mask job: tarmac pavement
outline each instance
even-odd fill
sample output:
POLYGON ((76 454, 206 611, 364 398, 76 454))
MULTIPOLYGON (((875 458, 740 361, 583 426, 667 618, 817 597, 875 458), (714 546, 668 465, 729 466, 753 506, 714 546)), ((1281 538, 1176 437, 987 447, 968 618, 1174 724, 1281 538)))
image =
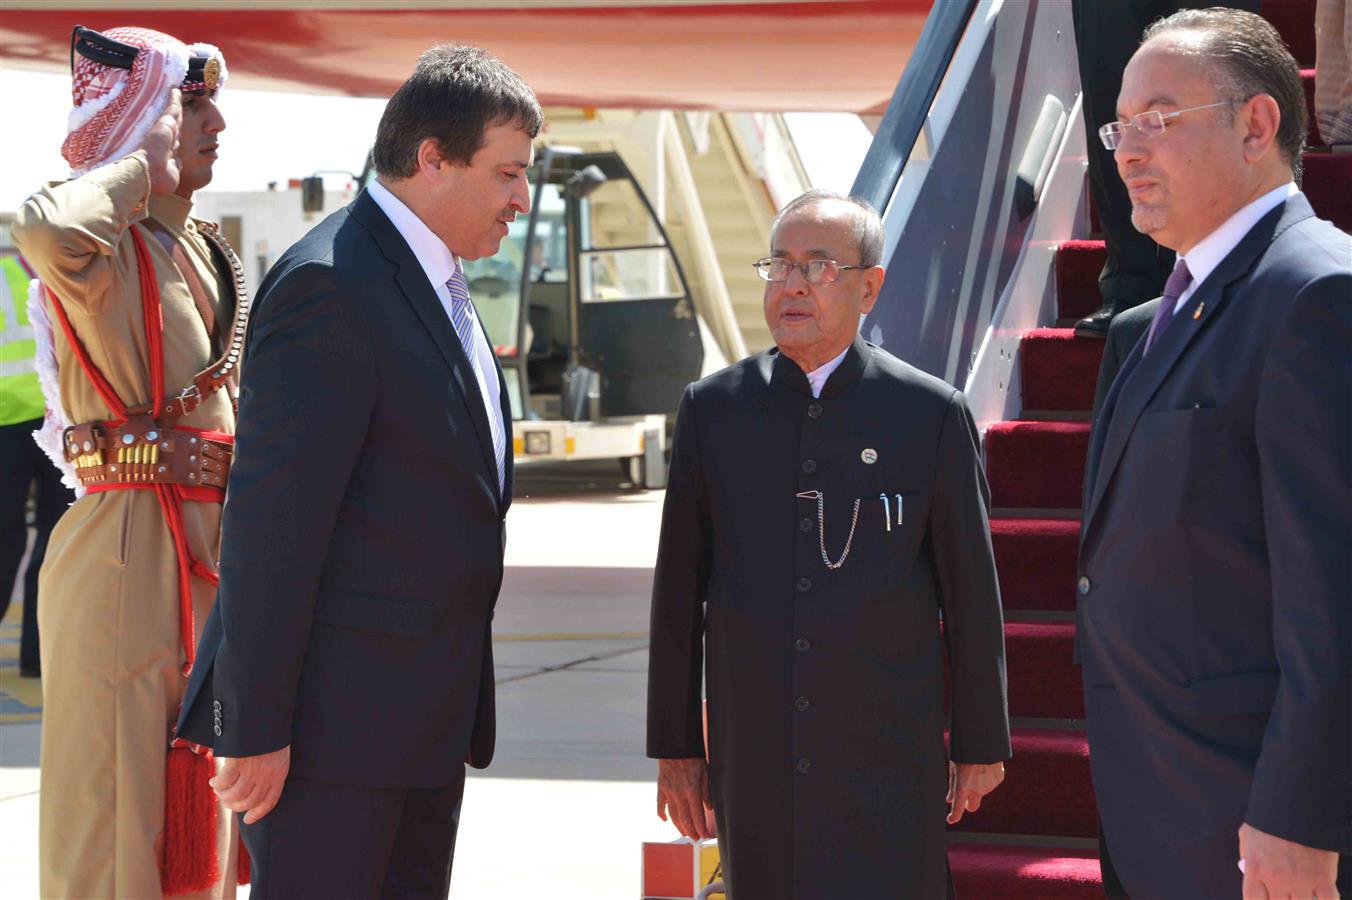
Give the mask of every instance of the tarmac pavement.
MULTIPOLYGON (((637 898, 640 894, 640 842, 673 839, 678 833, 655 815, 655 764, 644 756, 648 607, 663 493, 637 493, 621 482, 617 463, 519 466, 517 496, 508 517, 507 572, 494 623, 498 726, 496 757, 488 770, 469 770, 450 897, 478 900, 637 898)), ((0 629, 0 897, 37 897, 37 820, 40 695, 35 682, 17 677, 18 598, 0 629)))

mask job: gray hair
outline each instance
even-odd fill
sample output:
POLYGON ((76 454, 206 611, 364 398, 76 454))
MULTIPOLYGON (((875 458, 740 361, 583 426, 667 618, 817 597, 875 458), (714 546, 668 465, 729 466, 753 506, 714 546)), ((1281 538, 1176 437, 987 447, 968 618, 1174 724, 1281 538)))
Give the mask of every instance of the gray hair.
POLYGON ((495 57, 478 48, 464 45, 440 44, 422 53, 411 76, 391 97, 380 120, 373 149, 373 162, 379 175, 404 179, 417 172, 417 150, 425 138, 435 139, 444 157, 453 162, 468 164, 483 145, 488 127, 513 123, 533 139, 538 135, 543 123, 542 111, 532 90, 519 75, 495 57))
POLYGON ((854 222, 854 237, 860 256, 859 265, 867 267, 878 266, 881 262, 884 240, 884 227, 878 211, 866 200, 832 191, 821 189, 813 189, 804 193, 784 206, 774 218, 770 226, 771 241, 780 223, 788 216, 801 209, 829 202, 840 202, 850 206, 854 222))
POLYGON ((1215 7, 1207 9, 1185 9, 1152 23, 1143 34, 1142 42, 1175 33, 1194 34, 1200 37, 1196 50, 1211 65, 1209 75, 1220 97, 1231 102, 1230 113, 1233 122, 1234 106, 1260 94, 1268 94, 1277 104, 1281 118, 1275 140, 1280 152, 1290 165, 1296 180, 1300 180, 1308 123, 1304 93, 1297 63, 1275 28, 1265 19, 1253 13, 1228 8, 1215 7))

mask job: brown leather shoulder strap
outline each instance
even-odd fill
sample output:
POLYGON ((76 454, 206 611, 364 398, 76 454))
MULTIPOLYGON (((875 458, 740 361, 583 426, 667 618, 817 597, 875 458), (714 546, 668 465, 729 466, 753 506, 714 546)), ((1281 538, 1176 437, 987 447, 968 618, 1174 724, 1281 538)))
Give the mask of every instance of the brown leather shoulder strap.
POLYGON ((235 294, 235 311, 228 330, 223 330, 222 353, 221 357, 197 374, 178 396, 166 400, 164 407, 151 413, 167 427, 190 413, 215 392, 225 388, 234 400, 234 386, 251 310, 251 303, 241 263, 214 223, 194 219, 198 230, 214 253, 230 272, 235 294))

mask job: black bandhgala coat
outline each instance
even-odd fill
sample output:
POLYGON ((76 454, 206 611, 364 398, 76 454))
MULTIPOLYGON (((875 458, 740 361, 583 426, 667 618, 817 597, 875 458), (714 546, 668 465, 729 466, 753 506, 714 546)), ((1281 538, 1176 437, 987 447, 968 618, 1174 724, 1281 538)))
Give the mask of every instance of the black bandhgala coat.
POLYGON ((715 809, 728 885, 734 899, 944 897, 946 884, 944 653, 951 661, 951 754, 955 762, 994 763, 1010 756, 1001 611, 988 526, 989 493, 978 455, 976 429, 960 392, 858 338, 815 400, 799 366, 772 348, 688 387, 678 415, 653 594, 647 754, 658 759, 702 757, 701 680, 707 685, 708 744, 715 809), (834 571, 823 562, 817 500, 797 494, 824 493, 825 550, 834 564, 845 550, 857 499, 858 513, 847 559, 834 571))

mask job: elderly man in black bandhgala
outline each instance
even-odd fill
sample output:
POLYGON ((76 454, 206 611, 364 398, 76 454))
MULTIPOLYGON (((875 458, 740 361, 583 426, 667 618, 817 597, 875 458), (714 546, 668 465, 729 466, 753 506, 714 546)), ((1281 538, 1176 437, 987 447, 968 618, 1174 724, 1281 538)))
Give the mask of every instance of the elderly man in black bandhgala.
POLYGON ((772 227, 772 255, 755 264, 766 281, 765 314, 777 346, 687 388, 679 411, 654 589, 649 687, 648 753, 659 760, 658 807, 686 836, 706 837, 704 808, 714 808, 729 889, 739 898, 942 896, 946 891, 945 818, 954 823, 1000 782, 1009 749, 1001 613, 988 529, 988 491, 978 455, 976 430, 961 393, 859 338, 858 317, 872 308, 883 280, 881 221, 866 203, 813 191, 788 205, 772 227), (945 750, 945 655, 951 665, 951 742, 945 750), (701 720, 701 682, 708 679, 708 764, 701 720))

